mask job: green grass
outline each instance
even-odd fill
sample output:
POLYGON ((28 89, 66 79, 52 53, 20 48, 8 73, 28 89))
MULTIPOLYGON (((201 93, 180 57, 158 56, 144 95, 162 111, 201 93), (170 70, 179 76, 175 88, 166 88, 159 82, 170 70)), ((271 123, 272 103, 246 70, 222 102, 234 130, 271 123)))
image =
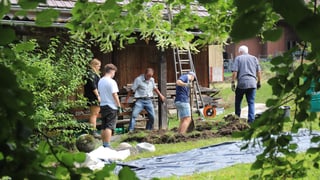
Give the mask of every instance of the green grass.
POLYGON ((240 140, 235 138, 227 137, 223 137, 221 138, 204 139, 200 140, 187 142, 174 143, 170 144, 155 144, 156 151, 154 152, 148 152, 140 153, 136 155, 133 155, 127 158, 125 161, 129 161, 137 159, 158 156, 169 154, 173 154, 186 151, 211 145, 229 141, 233 141, 240 140))
MULTIPOLYGON (((232 179, 237 180, 246 180, 250 178, 248 177, 255 175, 257 175, 261 172, 258 170, 251 170, 251 164, 239 164, 233 165, 229 167, 214 171, 198 173, 191 175, 179 177, 174 176, 166 178, 159 178, 162 180, 191 180, 195 179, 200 180, 228 180, 232 179)), ((307 172, 307 177, 303 178, 290 178, 288 177, 287 179, 308 180, 319 180, 320 178, 320 171, 314 168, 310 168, 307 172)), ((314 156, 307 155, 304 153, 300 153, 302 154, 298 154, 297 159, 300 160, 305 159, 304 165, 307 167, 312 167, 312 158, 314 158, 314 156)), ((269 172, 272 170, 266 170, 269 172)))
MULTIPOLYGON (((221 119, 224 115, 229 114, 234 112, 235 93, 231 90, 231 83, 225 82, 221 83, 216 83, 211 86, 214 88, 216 88, 220 90, 219 95, 218 93, 217 97, 220 97, 222 102, 221 103, 224 108, 225 112, 221 115, 219 115, 212 119, 221 119)), ((267 99, 272 97, 272 89, 270 85, 265 81, 262 81, 261 86, 261 87, 256 93, 256 98, 255 103, 265 103, 267 99)), ((241 106, 242 108, 247 106, 247 103, 245 97, 244 98, 241 106)))
MULTIPOLYGON (((208 139, 189 142, 184 142, 172 144, 155 144, 156 148, 156 152, 142 153, 137 155, 133 155, 126 159, 126 161, 129 161, 137 159, 144 158, 159 156, 167 154, 171 154, 186 151, 193 149, 207 146, 222 143, 222 142, 240 140, 229 137, 224 137, 222 138, 214 138, 208 139)), ((177 177, 161 178, 161 180, 191 180, 195 179, 199 180, 216 179, 227 179, 225 180, 234 179, 249 179, 249 177, 256 174, 260 172, 256 170, 251 170, 251 164, 238 164, 229 167, 214 171, 198 173, 188 176, 177 177)), ((223 119, 223 116, 234 112, 234 93, 231 89, 230 82, 226 82, 222 83, 216 83, 211 86, 220 90, 219 94, 217 96, 222 98, 221 102, 225 110, 224 113, 213 118, 208 118, 205 120, 212 121, 219 121, 223 119)), ((267 79, 273 74, 267 71, 264 74, 262 83, 262 87, 257 91, 256 98, 256 103, 265 103, 268 98, 271 98, 272 94, 272 90, 271 86, 267 83, 267 79)), ((308 175, 306 179, 320 179, 320 171, 313 170, 315 168, 309 168, 308 175)), ((175 115, 169 116, 169 122, 168 126, 170 130, 171 129, 179 125, 179 121, 175 115)), ((293 104, 290 104, 291 108, 291 119, 293 116, 293 112, 295 108, 293 104)), ((310 156, 308 155, 308 160, 306 166, 311 167, 310 156)), ((242 107, 248 106, 247 105, 245 97, 242 103, 242 107)), ((286 130, 289 130, 291 126, 291 122, 288 122, 286 130)), ((318 125, 314 122, 312 125, 318 128, 315 130, 320 130, 318 125)), ((307 156, 303 153, 299 155, 301 159, 307 156)), ((111 179, 119 179, 115 176, 112 176, 111 179)), ((304 127, 308 127, 311 125, 306 123, 304 127)), ((268 67, 267 63, 263 68, 268 67)), ((226 75, 230 77, 230 74, 226 75)), ((196 114, 193 116, 197 116, 196 114)))
MULTIPOLYGON (((251 164, 245 163, 243 164, 238 164, 228 167, 213 171, 197 173, 190 175, 182 176, 176 177, 178 176, 173 176, 164 178, 160 178, 160 180, 232 180, 247 180, 251 176, 257 175, 261 172, 258 170, 251 170, 251 164)), ((300 160, 304 159, 305 160, 304 164, 306 168, 310 167, 307 172, 307 176, 304 178, 289 178, 289 177, 286 179, 308 180, 319 180, 320 178, 320 171, 314 168, 311 168, 313 163, 312 164, 312 159, 315 157, 308 154, 307 156, 305 153, 301 153, 297 155, 297 160, 300 160)), ((107 179, 114 180, 118 180, 118 178, 114 173, 113 175, 107 179)), ((167 144, 165 149, 170 149, 167 144)), ((272 170, 267 170, 268 173, 272 170)))

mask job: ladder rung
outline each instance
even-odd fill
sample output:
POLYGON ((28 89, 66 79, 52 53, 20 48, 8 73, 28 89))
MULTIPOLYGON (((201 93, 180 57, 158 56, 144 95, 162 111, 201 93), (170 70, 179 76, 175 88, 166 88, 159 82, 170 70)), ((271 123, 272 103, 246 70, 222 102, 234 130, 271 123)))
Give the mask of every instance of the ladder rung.
POLYGON ((186 73, 191 71, 189 70, 191 69, 183 69, 185 70, 181 70, 181 71, 186 73))
POLYGON ((190 62, 190 60, 188 59, 180 59, 181 62, 190 62))
POLYGON ((178 53, 181 54, 187 54, 188 52, 188 50, 178 50, 178 53))

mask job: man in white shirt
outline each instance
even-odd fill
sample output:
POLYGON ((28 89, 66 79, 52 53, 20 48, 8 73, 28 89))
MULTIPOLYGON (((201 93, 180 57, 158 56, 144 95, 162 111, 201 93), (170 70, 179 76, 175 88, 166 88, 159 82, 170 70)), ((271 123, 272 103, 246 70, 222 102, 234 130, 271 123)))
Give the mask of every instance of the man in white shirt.
POLYGON ((114 77, 117 70, 116 66, 112 64, 109 64, 105 65, 105 74, 99 81, 98 85, 98 89, 100 96, 101 99, 100 104, 101 113, 102 125, 102 132, 101 134, 104 148, 105 147, 110 147, 110 143, 112 134, 112 132, 116 127, 117 114, 120 109, 121 111, 121 104, 118 95, 119 90, 116 81, 112 78, 114 77))

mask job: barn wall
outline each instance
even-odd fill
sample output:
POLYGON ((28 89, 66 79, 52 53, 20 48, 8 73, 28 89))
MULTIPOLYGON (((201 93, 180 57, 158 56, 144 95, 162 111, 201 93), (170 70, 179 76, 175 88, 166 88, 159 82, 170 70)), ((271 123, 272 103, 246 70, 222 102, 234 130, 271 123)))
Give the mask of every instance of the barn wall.
MULTIPOLYGON (((175 73, 173 55, 173 49, 168 49, 164 51, 167 63, 167 69, 160 72, 159 64, 160 58, 160 52, 157 48, 154 42, 149 42, 148 44, 144 41, 139 41, 132 45, 128 45, 123 49, 115 49, 113 52, 104 54, 99 52, 99 50, 93 50, 96 57, 102 61, 102 67, 108 63, 112 63, 116 65, 119 71, 116 74, 115 79, 118 83, 120 89, 127 84, 132 83, 137 76, 144 73, 145 69, 149 67, 153 68, 155 72, 154 77, 158 84, 158 73, 167 73, 167 83, 175 83, 175 73)), ((195 68, 198 75, 198 80, 200 85, 203 86, 208 87, 209 83, 208 56, 207 47, 203 48, 201 52, 192 55, 194 62, 195 68)), ((103 69, 100 70, 103 71, 103 69)))

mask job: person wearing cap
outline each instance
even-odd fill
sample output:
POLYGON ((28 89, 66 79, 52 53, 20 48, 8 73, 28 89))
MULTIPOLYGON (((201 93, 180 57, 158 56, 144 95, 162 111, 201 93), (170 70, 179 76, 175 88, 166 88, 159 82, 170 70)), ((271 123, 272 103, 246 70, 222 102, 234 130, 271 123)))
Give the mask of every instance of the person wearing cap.
POLYGON ((136 119, 141 111, 144 109, 147 111, 148 120, 146 124, 146 129, 148 130, 152 130, 154 122, 155 116, 154 108, 152 103, 153 91, 155 91, 159 97, 162 102, 164 102, 165 98, 161 93, 157 87, 156 88, 154 77, 153 79, 154 70, 151 68, 147 68, 144 74, 139 75, 141 76, 136 77, 130 91, 129 91, 125 101, 125 104, 127 104, 129 98, 134 91, 135 104, 132 113, 129 126, 129 132, 133 132, 135 127, 136 119))
POLYGON ((188 72, 187 74, 181 75, 177 81, 176 82, 176 95, 174 103, 178 111, 179 119, 180 117, 180 122, 178 130, 178 134, 179 133, 183 134, 187 132, 188 126, 190 125, 191 121, 191 116, 190 97, 190 88, 192 83, 196 78, 196 74, 193 72, 188 72))
POLYGON ((245 94, 248 106, 248 123, 252 123, 255 119, 255 101, 256 89, 259 89, 261 86, 260 82, 261 80, 261 68, 258 59, 254 56, 250 55, 248 52, 248 47, 243 45, 239 47, 239 51, 240 55, 235 58, 232 69, 232 78, 231 87, 235 94, 235 114, 240 117, 241 111, 241 102, 245 94), (237 87, 235 84, 235 80, 237 80, 237 87))

